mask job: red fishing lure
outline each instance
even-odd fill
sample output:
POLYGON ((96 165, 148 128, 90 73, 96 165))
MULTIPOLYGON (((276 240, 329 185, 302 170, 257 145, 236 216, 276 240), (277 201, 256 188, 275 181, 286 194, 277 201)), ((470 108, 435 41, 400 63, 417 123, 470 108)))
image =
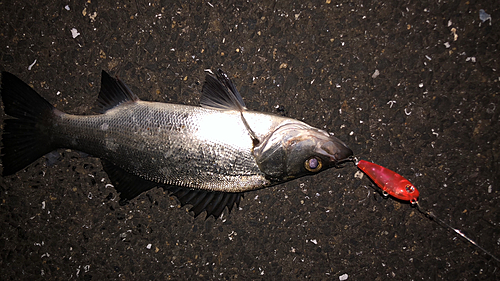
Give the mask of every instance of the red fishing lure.
POLYGON ((412 204, 416 203, 419 195, 419 191, 408 180, 397 173, 393 171, 381 166, 364 160, 360 160, 360 161, 356 163, 357 167, 370 177, 376 184, 379 187, 384 191, 384 193, 392 196, 398 199, 406 201, 410 201, 412 204))
POLYGON ((495 256, 459 230, 437 217, 432 212, 423 210, 418 202, 419 191, 405 178, 393 171, 379 165, 363 160, 358 161, 356 158, 352 158, 359 169, 360 169, 374 181, 378 187, 382 189, 385 195, 390 195, 398 199, 410 202, 415 205, 419 211, 430 219, 434 220, 442 226, 451 229, 469 242, 477 247, 485 253, 490 256, 498 262, 500 262, 500 259, 495 256))

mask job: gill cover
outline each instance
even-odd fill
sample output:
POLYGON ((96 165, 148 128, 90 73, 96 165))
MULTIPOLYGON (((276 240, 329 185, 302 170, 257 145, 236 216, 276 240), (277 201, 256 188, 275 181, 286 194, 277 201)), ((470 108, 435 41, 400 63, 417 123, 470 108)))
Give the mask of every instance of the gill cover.
POLYGON ((281 180, 288 180, 310 174, 316 173, 336 165, 339 161, 343 160, 352 155, 352 150, 347 147, 343 142, 324 131, 310 126, 302 122, 284 123, 268 136, 262 140, 260 144, 254 148, 254 155, 260 170, 272 179, 281 180))

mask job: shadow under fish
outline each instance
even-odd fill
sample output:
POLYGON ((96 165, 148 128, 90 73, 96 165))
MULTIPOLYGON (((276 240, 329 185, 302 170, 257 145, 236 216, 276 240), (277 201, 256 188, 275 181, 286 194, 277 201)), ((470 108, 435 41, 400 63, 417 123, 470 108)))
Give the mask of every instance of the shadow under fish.
POLYGON ((122 81, 102 71, 101 88, 97 101, 97 115, 77 115, 67 114, 57 109, 16 76, 7 72, 2 72, 1 96, 6 114, 12 117, 5 120, 2 151, 3 176, 13 175, 40 157, 58 148, 68 148, 84 152, 101 159, 103 167, 120 196, 122 205, 155 186, 164 188, 177 198, 182 206, 190 205, 195 217, 206 210, 206 217, 220 217, 226 207, 231 211, 234 205, 238 205, 244 192, 279 184, 300 177, 317 173, 336 166, 350 157, 353 153, 343 142, 326 132, 294 119, 247 110, 241 96, 233 83, 221 69, 214 73, 208 73, 202 90, 201 107, 175 104, 141 101, 122 81))

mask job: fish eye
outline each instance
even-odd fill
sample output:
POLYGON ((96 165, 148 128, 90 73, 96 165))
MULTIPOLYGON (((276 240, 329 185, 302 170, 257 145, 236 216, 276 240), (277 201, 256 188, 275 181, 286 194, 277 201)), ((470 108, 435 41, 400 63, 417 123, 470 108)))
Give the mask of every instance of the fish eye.
POLYGON ((317 172, 321 170, 322 166, 322 164, 321 159, 314 157, 310 157, 312 158, 307 159, 304 164, 306 169, 311 172, 317 172))

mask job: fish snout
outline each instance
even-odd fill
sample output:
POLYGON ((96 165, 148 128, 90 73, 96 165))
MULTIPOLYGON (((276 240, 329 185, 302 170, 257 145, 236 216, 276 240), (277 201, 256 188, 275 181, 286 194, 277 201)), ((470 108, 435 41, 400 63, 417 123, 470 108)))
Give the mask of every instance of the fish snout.
POLYGON ((338 162, 342 161, 348 158, 353 155, 353 151, 344 143, 340 140, 335 137, 331 136, 330 137, 329 141, 322 143, 320 150, 322 151, 321 154, 325 154, 325 156, 328 156, 334 165, 338 162))

